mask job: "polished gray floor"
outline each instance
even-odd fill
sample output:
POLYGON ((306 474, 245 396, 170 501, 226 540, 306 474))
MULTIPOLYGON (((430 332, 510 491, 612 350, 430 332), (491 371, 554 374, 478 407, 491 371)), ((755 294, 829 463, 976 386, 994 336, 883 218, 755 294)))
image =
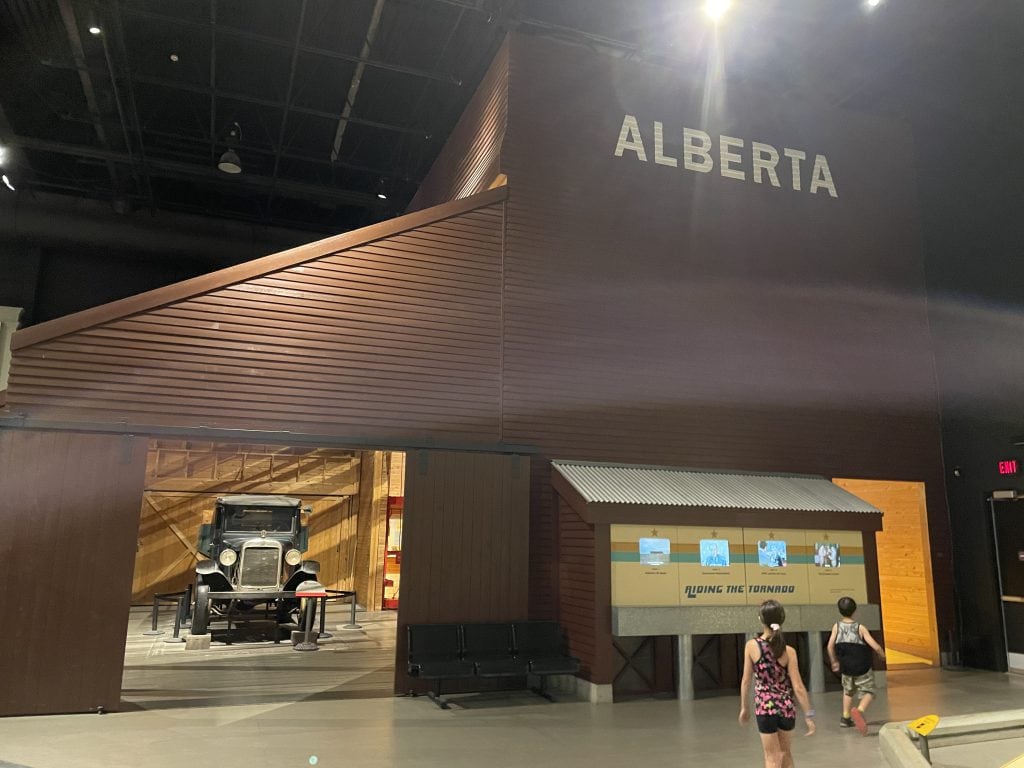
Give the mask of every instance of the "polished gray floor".
MULTIPOLYGON (((596 706, 569 700, 551 703, 525 692, 465 696, 450 711, 442 711, 425 698, 393 697, 391 690, 394 631, 393 614, 360 614, 360 631, 337 630, 346 619, 340 611, 330 617, 331 638, 315 653, 300 653, 268 643, 220 645, 199 652, 140 635, 147 619, 141 611, 132 613, 124 677, 123 713, 0 719, 0 761, 32 768, 230 766, 463 766, 512 767, 643 765, 756 766, 763 764, 755 728, 736 724, 736 696, 681 703, 674 700, 647 700, 596 706)), ((890 673, 890 685, 868 713, 874 727, 868 738, 838 726, 840 693, 817 695, 819 733, 796 741, 797 766, 874 768, 883 764, 874 732, 883 720, 910 720, 925 714, 950 715, 1022 707, 1024 680, 1003 674, 963 671, 921 670, 890 673)), ((946 768, 997 768, 1024 748, 1013 740, 934 751, 934 764, 946 768)))

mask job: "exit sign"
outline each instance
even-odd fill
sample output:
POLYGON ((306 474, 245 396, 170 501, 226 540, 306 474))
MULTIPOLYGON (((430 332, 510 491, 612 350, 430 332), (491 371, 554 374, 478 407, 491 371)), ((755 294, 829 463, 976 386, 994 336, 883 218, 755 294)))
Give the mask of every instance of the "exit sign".
POLYGON ((1017 475, 1019 471, 1019 462, 1015 459, 1009 459, 1007 460, 1002 460, 998 462, 999 475, 1017 475))

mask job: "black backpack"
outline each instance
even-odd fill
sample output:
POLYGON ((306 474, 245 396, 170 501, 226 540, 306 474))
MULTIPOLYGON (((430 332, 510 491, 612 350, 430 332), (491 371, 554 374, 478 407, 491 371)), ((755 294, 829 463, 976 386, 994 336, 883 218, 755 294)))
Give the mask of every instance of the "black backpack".
MULTIPOLYGON (((861 640, 857 643, 843 642, 836 642, 835 652, 842 674, 856 677, 867 673, 872 667, 872 655, 871 648, 861 640)), ((856 628, 859 640, 859 624, 853 624, 856 628)))

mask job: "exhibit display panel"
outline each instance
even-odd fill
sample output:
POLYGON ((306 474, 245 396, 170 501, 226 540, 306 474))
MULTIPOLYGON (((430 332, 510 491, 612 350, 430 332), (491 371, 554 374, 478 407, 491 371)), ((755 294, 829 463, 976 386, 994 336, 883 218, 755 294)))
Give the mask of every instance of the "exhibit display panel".
POLYGON ((652 526, 612 524, 611 533, 612 606, 717 606, 756 605, 771 597, 790 604, 831 604, 843 596, 851 596, 860 603, 868 602, 862 533, 858 531, 834 531, 769 528, 718 528, 687 526, 652 526))

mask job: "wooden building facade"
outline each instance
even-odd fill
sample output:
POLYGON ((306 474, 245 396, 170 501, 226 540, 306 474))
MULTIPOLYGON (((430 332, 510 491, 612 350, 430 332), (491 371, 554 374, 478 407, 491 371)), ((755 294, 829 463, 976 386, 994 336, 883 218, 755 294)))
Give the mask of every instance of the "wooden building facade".
MULTIPOLYGON (((73 466, 119 501, 77 504, 76 519, 101 521, 117 533, 94 542, 88 561, 117 560, 115 572, 99 572, 69 557, 55 574, 81 604, 104 592, 97 645, 122 642, 151 440, 306 446, 325 451, 407 450, 402 625, 410 621, 541 618, 562 619, 593 683, 609 684, 614 674, 601 607, 580 605, 591 592, 575 578, 595 533, 559 509, 552 487, 551 458, 776 472, 924 483, 939 636, 954 623, 937 401, 909 140, 898 125, 705 80, 703 73, 679 73, 622 61, 551 41, 510 37, 406 216, 17 332, 0 445, 5 457, 0 493, 48 511, 54 527, 22 520, 6 544, 21 558, 72 545, 56 521, 68 508, 57 487, 33 484, 43 470, 6 471, 31 461, 74 484, 73 466), (93 443, 108 467, 102 484, 80 453, 93 443)), ((0 654, 24 661, 25 683, 4 689, 0 714, 116 709, 117 653, 78 674, 105 692, 99 704, 59 691, 43 697, 28 685, 34 666, 68 640, 58 631, 27 650, 22 638, 0 638, 0 654)), ((37 603, 40 586, 5 593, 4 617, 37 603)))

